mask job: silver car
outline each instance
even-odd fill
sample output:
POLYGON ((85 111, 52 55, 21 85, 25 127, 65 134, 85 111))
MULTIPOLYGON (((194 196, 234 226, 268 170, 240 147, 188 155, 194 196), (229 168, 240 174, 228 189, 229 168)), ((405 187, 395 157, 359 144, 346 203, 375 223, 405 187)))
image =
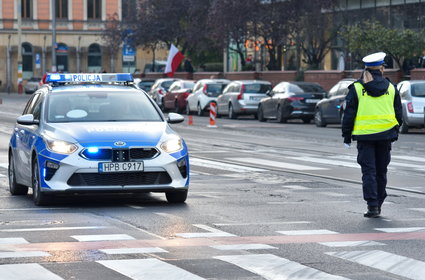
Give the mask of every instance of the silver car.
POLYGON ((31 77, 26 83, 24 87, 24 89, 25 93, 30 94, 31 94, 36 91, 36 90, 40 88, 40 84, 41 78, 39 77, 31 77))
POLYGON ((402 81, 396 86, 400 93, 402 103, 403 113, 403 122, 400 128, 400 133, 407 133, 410 127, 417 127, 419 128, 424 127, 424 118, 425 96, 425 80, 412 80, 408 81, 402 81))
POLYGON ((266 97, 266 95, 272 88, 271 83, 266 81, 250 80, 240 80, 231 82, 223 91, 223 93, 217 99, 217 115, 228 115, 229 118, 236 119, 240 115, 256 115, 259 102, 262 98, 266 97))

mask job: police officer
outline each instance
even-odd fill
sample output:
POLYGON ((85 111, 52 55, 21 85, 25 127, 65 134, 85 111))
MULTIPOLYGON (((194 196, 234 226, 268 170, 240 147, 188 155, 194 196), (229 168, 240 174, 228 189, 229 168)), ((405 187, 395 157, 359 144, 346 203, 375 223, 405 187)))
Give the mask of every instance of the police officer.
POLYGON ((365 64, 365 69, 362 74, 361 78, 349 86, 349 92, 346 97, 346 105, 342 122, 342 135, 346 146, 351 145, 351 140, 356 140, 358 152, 357 161, 361 165, 362 176, 363 196, 368 206, 363 216, 369 218, 374 218, 379 216, 381 212, 381 207, 387 195, 386 191, 387 177, 387 168, 391 158, 390 154, 392 142, 398 140, 398 129, 402 122, 402 107, 399 93, 395 86, 387 79, 383 77, 384 67, 384 59, 386 55, 384 52, 379 52, 368 55, 362 59, 365 64))

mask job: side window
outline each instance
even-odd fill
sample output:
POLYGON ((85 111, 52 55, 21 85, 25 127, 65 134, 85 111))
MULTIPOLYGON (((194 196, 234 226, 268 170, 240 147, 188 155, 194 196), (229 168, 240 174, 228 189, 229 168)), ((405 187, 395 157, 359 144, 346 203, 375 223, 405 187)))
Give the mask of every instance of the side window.
POLYGON ((197 83, 195 86, 193 91, 195 92, 199 90, 201 88, 202 84, 203 83, 197 83))
POLYGON ((223 94, 225 94, 229 92, 231 87, 231 85, 227 86, 223 91, 223 94))
POLYGON ((35 120, 40 120, 41 111, 42 105, 44 99, 45 98, 41 97, 39 98, 38 98, 32 109, 32 113, 34 117, 35 120))
POLYGON ((329 93, 328 97, 331 97, 337 95, 337 94, 340 84, 336 84, 336 85, 332 87, 329 91, 329 93))
POLYGON ((33 96, 28 102, 23 112, 23 114, 31 114, 34 106, 36 102, 40 96, 40 94, 37 94, 33 96))
POLYGON ((235 85, 233 89, 234 89, 233 92, 240 92, 240 90, 241 86, 238 84, 236 85, 235 85))

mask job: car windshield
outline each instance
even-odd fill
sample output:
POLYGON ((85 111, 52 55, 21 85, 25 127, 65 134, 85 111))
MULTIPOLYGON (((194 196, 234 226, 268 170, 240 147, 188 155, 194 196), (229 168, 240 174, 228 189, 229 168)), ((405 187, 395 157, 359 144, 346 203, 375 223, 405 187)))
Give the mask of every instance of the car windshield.
POLYGON ((149 91, 153 85, 154 83, 154 81, 141 81, 138 85, 140 88, 146 91, 149 91))
POLYGON ((412 84, 411 88, 411 92, 412 96, 417 97, 425 97, 425 83, 414 83, 416 84, 412 84))
POLYGON ((105 92, 76 92, 74 93, 55 93, 49 96, 47 100, 47 110, 46 114, 48 122, 95 122, 118 121, 162 121, 162 118, 149 100, 145 95, 137 92, 115 92, 111 93, 105 92))
POLYGON ((312 84, 291 84, 289 88, 290 92, 296 93, 311 92, 325 92, 323 88, 318 85, 312 84))
POLYGON ((265 94, 270 90, 271 90, 271 85, 267 84, 248 84, 244 85, 244 92, 248 93, 252 93, 265 94))

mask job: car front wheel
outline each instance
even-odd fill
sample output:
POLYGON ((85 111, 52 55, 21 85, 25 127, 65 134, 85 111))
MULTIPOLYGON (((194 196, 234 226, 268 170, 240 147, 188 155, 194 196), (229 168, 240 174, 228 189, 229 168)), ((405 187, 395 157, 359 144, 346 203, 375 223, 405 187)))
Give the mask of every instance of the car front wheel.
POLYGON ((173 191, 167 192, 165 193, 167 201, 170 203, 183 203, 186 201, 188 193, 188 190, 183 190, 185 191, 173 191))
POLYGON ((282 106, 279 106, 277 110, 277 121, 280 123, 285 123, 287 122, 287 118, 286 118, 283 116, 284 112, 282 108, 282 106))
POLYGON ((258 121, 263 122, 267 121, 266 120, 264 116, 264 114, 262 106, 261 105, 258 109, 257 113, 257 117, 258 121))
POLYGON ((47 205, 48 203, 48 197, 45 193, 41 192, 39 167, 37 159, 34 159, 33 162, 32 182, 33 196, 33 200, 35 205, 40 206, 47 205))
POLYGON ((9 182, 9 189, 11 194, 14 195, 26 195, 28 192, 28 187, 26 186, 21 185, 16 182, 15 170, 14 165, 13 155, 11 154, 10 153, 9 160, 8 174, 9 182))
POLYGON ((324 122, 321 110, 319 109, 317 109, 314 116, 314 120, 317 127, 326 127, 327 124, 324 122))

